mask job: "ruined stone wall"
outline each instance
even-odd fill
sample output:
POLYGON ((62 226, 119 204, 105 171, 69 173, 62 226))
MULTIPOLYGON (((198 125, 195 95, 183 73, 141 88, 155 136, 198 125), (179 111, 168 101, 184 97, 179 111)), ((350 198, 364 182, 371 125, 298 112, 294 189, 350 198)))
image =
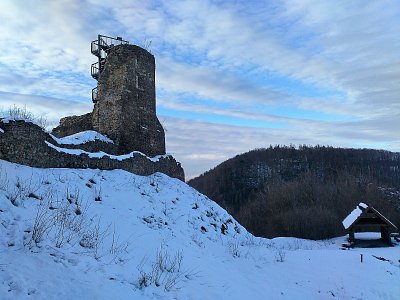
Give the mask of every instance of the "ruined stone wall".
POLYGON ((0 127, 4 132, 0 132, 0 159, 21 164, 42 168, 87 168, 108 170, 115 169, 121 169, 143 176, 150 175, 156 172, 160 172, 184 181, 184 172, 180 164, 171 156, 160 157, 158 161, 153 161, 144 156, 138 154, 131 158, 125 159, 121 161, 104 156, 103 158, 90 158, 87 154, 75 155, 59 152, 45 144, 45 140, 59 147, 65 147, 65 145, 58 145, 43 129, 36 125, 22 121, 10 121, 10 123, 2 123, 0 120, 0 127))
MULTIPOLYGON (((100 140, 96 140, 94 141, 89 141, 83 144, 79 144, 75 145, 75 144, 60 145, 60 147, 65 147, 71 149, 80 149, 89 152, 102 152, 113 155, 117 155, 118 149, 116 144, 104 142, 100 140)), ((56 145, 58 144, 53 140, 50 142, 56 145)))
POLYGON ((65 117, 60 120, 60 125, 54 128, 52 132, 56 137, 63 137, 67 136, 83 131, 89 130, 93 130, 92 119, 92 113, 88 113, 80 116, 71 116, 65 117))
MULTIPOLYGON (((97 99, 93 112, 80 116, 65 117, 60 120, 60 125, 53 129, 52 133, 57 137, 63 137, 87 130, 94 130, 110 138, 115 144, 110 144, 98 141, 90 142, 80 145, 55 145, 75 149, 80 149, 90 152, 98 152, 102 151, 110 154, 119 155, 138 151, 150 157, 165 154, 165 133, 156 115, 155 62, 154 56, 144 49, 134 45, 123 44, 113 47, 108 54, 104 68, 99 77, 98 82, 97 99)), ((104 157, 100 159, 91 158, 84 154, 77 156, 61 153, 45 144, 44 139, 53 144, 57 143, 49 135, 33 126, 23 123, 13 122, 12 126, 3 124, 8 131, 0 135, 0 158, 36 167, 61 167, 78 168, 123 169, 141 175, 148 175, 158 171, 177 178, 184 180, 184 172, 179 163, 169 156, 162 158, 155 162, 143 156, 137 155, 131 158, 120 161, 104 157), (36 143, 34 149, 30 148, 31 143, 36 143)))
POLYGON ((149 156, 165 154, 165 138, 164 131, 156 115, 155 72, 155 60, 153 55, 144 49, 134 45, 120 45, 113 47, 107 57, 104 69, 99 77, 98 83, 97 102, 94 107, 92 123, 95 130, 111 138, 118 146, 118 153, 123 154, 132 151, 139 151, 149 156))

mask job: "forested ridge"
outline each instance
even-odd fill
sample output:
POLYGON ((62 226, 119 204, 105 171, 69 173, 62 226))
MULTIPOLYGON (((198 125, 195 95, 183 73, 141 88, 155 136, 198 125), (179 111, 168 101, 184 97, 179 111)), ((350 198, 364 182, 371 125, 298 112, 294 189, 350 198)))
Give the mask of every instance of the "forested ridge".
POLYGON ((400 154, 382 150, 337 148, 326 146, 300 146, 296 148, 292 146, 270 146, 269 148, 257 149, 236 156, 224 162, 213 169, 187 182, 193 187, 205 194, 226 209, 250 231, 256 235, 265 237, 288 236, 316 239, 321 239, 344 234, 341 221, 358 203, 362 201, 374 206, 396 224, 400 225, 400 203, 399 199, 400 181, 400 154))

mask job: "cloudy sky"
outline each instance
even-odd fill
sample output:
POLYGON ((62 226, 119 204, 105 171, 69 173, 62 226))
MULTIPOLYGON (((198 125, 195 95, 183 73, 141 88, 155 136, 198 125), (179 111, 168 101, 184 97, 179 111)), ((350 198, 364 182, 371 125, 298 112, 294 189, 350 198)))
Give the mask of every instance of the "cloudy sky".
POLYGON ((111 0, 1 0, 0 5, 1 35, 0 68, 0 106, 5 109, 14 104, 24 106, 37 115, 45 115, 54 126, 62 116, 85 113, 92 110, 91 90, 97 83, 90 76, 90 65, 97 60, 90 53, 90 43, 99 33, 111 36, 120 36, 134 44, 148 45, 156 60, 157 113, 166 130, 167 150, 182 162, 188 178, 198 175, 237 154, 256 148, 279 144, 331 145, 344 147, 373 148, 400 151, 400 2, 395 0, 334 0, 285 0, 275 1, 225 0, 163 1, 129 0, 123 1, 111 0))

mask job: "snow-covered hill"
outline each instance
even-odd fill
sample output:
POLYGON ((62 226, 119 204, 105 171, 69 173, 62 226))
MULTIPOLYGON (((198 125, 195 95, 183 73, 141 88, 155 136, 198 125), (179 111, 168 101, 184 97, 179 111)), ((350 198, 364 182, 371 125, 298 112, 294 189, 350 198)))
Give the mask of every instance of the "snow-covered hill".
POLYGON ((261 239, 252 236, 225 211, 212 201, 180 181, 159 173, 144 178, 121 170, 108 171, 67 169, 37 169, 0 161, 0 299, 400 299, 400 247, 340 250, 345 238, 316 242, 291 238, 261 239), (363 253, 363 263, 359 261, 363 253))

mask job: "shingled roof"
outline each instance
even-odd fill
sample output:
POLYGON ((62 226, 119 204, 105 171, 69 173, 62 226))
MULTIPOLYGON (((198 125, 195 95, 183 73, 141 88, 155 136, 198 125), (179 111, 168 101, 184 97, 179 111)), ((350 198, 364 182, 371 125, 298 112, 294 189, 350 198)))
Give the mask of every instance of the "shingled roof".
POLYGON ((357 224, 362 225, 386 225, 390 227, 395 230, 399 229, 390 221, 378 211, 373 207, 361 202, 343 221, 342 223, 345 229, 349 229, 357 224))
POLYGON ((381 232, 381 239, 389 245, 391 245, 390 230, 397 231, 398 229, 394 224, 373 207, 361 202, 357 206, 343 221, 342 223, 345 229, 349 231, 349 239, 350 243, 354 245, 356 241, 355 236, 355 232, 366 231, 366 230, 379 231, 381 232))

